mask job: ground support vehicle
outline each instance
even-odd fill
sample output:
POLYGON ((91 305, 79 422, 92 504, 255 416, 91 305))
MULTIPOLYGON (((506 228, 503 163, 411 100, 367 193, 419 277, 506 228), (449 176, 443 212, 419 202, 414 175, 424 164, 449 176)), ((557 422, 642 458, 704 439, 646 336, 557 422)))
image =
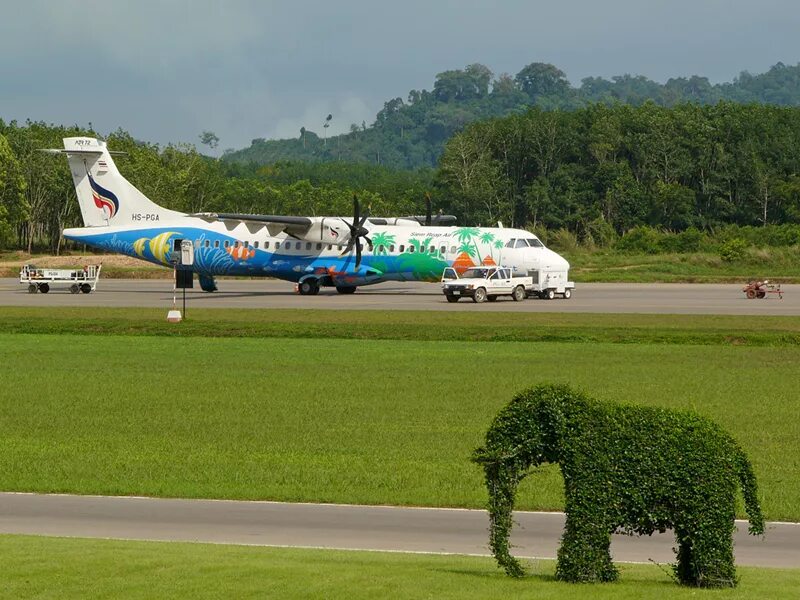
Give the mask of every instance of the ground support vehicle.
POLYGON ((748 299, 763 299, 769 294, 777 294, 780 300, 782 298, 783 293, 780 284, 770 284, 768 279, 762 281, 750 281, 742 290, 748 299))
POLYGON ((20 284, 27 284, 29 293, 48 293, 52 284, 65 284, 71 293, 75 294, 81 292, 87 295, 96 289, 102 265, 89 265, 80 269, 54 269, 38 268, 33 265, 23 265, 20 274, 20 284))
POLYGON ((468 297, 477 303, 488 301, 496 301, 499 296, 509 296, 515 301, 520 301, 526 298, 533 283, 532 277, 518 277, 513 275, 511 268, 499 266, 481 266, 469 268, 460 275, 452 268, 445 269, 442 278, 442 286, 443 292, 448 302, 456 302, 463 297, 468 297))
POLYGON ((544 299, 553 299, 557 296, 561 296, 565 299, 570 299, 576 283, 568 280, 568 272, 563 270, 553 271, 538 271, 534 270, 528 272, 532 279, 532 283, 528 290, 528 296, 533 298, 533 296, 544 299))

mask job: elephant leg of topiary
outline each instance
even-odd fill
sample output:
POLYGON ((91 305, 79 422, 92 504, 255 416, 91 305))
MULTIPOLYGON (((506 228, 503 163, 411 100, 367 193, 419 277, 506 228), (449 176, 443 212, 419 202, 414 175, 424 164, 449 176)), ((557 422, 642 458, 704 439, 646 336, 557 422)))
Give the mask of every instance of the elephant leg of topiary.
POLYGON ((737 583, 733 552, 732 535, 735 529, 733 512, 728 520, 718 519, 718 523, 710 525, 706 519, 702 528, 697 521, 675 526, 676 541, 678 545, 677 562, 674 567, 675 575, 681 584, 692 586, 717 588, 722 587, 735 587, 737 583))
POLYGON ((612 562, 610 552, 610 538, 611 526, 605 523, 592 523, 580 518, 574 518, 568 511, 566 519, 565 529, 561 545, 558 551, 558 561, 555 575, 558 580, 573 582, 608 582, 617 580, 618 572, 612 562))

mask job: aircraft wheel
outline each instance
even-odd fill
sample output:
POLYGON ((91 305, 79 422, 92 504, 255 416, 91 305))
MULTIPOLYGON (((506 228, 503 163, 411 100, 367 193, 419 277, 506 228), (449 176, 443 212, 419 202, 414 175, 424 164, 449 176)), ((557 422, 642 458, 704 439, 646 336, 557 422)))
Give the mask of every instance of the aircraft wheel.
POLYGON ((479 288, 474 291, 473 302, 477 303, 481 303, 487 300, 487 296, 485 288, 479 288))
POLYGON ((319 287, 315 279, 307 279, 299 284, 298 289, 300 295, 314 295, 318 293, 319 287))
POLYGON ((28 287, 28 293, 35 294, 38 290, 38 286, 37 288, 36 284, 31 283, 28 287))
POLYGON ((91 285, 87 283, 83 283, 82 285, 81 283, 81 292, 85 294, 89 294, 92 290, 91 285))
POLYGON ((513 291, 512 296, 513 301, 521 301, 525 299, 526 293, 524 287, 520 285, 516 287, 513 291))
POLYGON ((72 284, 69 289, 70 293, 72 294, 76 294, 80 292, 80 288, 78 284, 72 284))
POLYGON ((45 294, 49 292, 50 288, 49 284, 45 283, 41 283, 43 284, 40 284, 39 289, 40 292, 45 294))
POLYGON ((343 294, 352 294, 356 292, 357 287, 351 286, 337 286, 336 289, 338 293, 343 294))
POLYGON ((570 299, 572 294, 570 289, 566 289, 563 295, 564 299, 570 299))
POLYGON ((451 294, 446 294, 445 297, 446 295, 447 302, 452 303, 458 302, 460 300, 460 296, 458 296, 451 294))

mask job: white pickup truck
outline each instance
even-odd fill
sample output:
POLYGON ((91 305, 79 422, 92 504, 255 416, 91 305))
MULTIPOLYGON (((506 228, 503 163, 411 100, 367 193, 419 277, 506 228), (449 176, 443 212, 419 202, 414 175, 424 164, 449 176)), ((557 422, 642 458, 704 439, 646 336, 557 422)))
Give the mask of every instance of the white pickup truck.
POLYGON ((511 296, 514 301, 521 301, 528 297, 536 296, 546 299, 554 299, 557 293, 566 299, 570 298, 574 283, 567 280, 566 273, 552 273, 542 274, 535 272, 529 276, 515 276, 511 268, 499 266, 478 266, 467 269, 460 275, 451 267, 445 268, 442 278, 442 290, 448 302, 456 302, 463 297, 470 297, 475 302, 496 301, 499 296, 511 296))

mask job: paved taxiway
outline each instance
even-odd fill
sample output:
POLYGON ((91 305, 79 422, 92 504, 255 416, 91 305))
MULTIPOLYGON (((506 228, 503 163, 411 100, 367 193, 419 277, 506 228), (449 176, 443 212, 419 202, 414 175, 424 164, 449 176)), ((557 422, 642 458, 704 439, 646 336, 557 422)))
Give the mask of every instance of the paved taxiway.
MULTIPOLYGON (((488 515, 481 510, 438 509, 227 501, 0 493, 0 533, 97 538, 202 542, 257 545, 488 555, 488 515)), ((737 521, 735 551, 737 564, 774 567, 800 567, 800 524, 769 523, 766 537, 747 536, 747 522, 737 521)), ((512 540, 515 555, 522 557, 554 558, 564 524, 563 513, 516 512, 512 540)), ((612 553, 616 561, 669 563, 674 561, 674 536, 668 533, 641 537, 613 535, 612 553)))
MULTIPOLYGON (((187 308, 292 308, 388 310, 495 311, 524 312, 706 314, 771 315, 800 315, 800 285, 785 285, 783 299, 770 295, 766 299, 746 300, 739 284, 580 284, 570 300, 557 299, 552 301, 534 299, 515 303, 509 298, 501 298, 496 302, 477 305, 467 298, 456 304, 447 304, 438 284, 413 282, 403 283, 390 282, 361 288, 353 295, 340 295, 331 288, 323 289, 318 296, 300 296, 293 292, 293 283, 273 280, 231 280, 219 281, 220 291, 212 294, 204 293, 197 288, 187 291, 187 308)), ((66 306, 149 307, 169 308, 172 302, 172 284, 170 280, 143 280, 101 279, 95 292, 89 295, 68 293, 66 287, 54 288, 47 294, 28 294, 25 286, 13 279, 0 279, 0 305, 61 307, 66 306)))

